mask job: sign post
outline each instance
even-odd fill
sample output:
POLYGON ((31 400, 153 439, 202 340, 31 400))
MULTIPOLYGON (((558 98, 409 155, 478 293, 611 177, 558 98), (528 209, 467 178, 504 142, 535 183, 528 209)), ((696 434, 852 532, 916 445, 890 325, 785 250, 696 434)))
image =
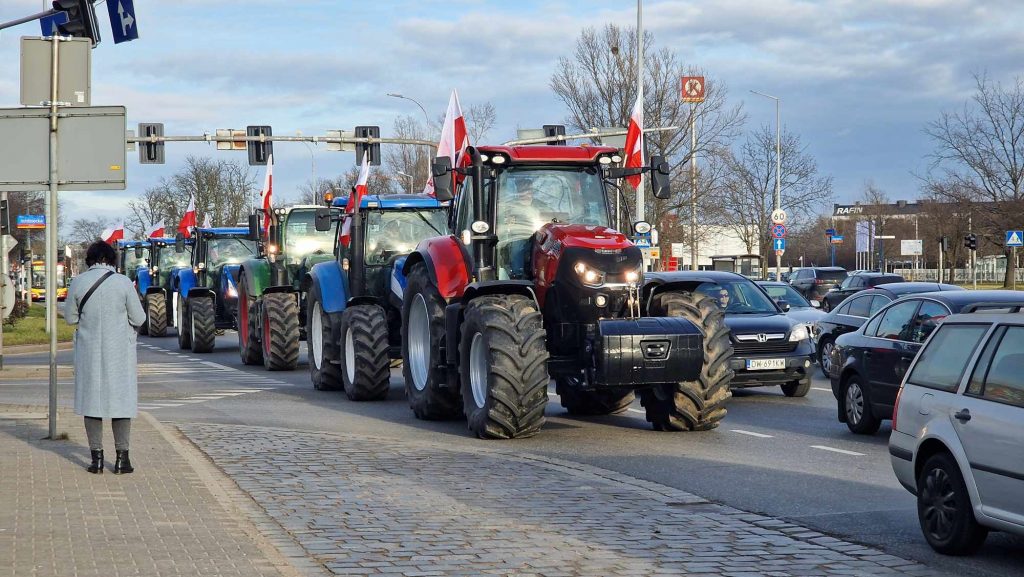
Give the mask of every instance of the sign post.
POLYGON ((705 100, 705 78, 701 76, 682 76, 681 81, 681 98, 684 103, 690 103, 691 161, 690 165, 691 171, 691 208, 690 231, 691 259, 691 270, 697 270, 698 249, 696 240, 697 218, 697 165, 697 143, 695 127, 696 106, 705 100))
POLYGON ((1006 232, 1006 246, 1012 248, 1011 255, 1014 265, 1014 271, 1012 275, 1012 286, 1013 290, 1016 290, 1016 249, 1019 247, 1024 246, 1024 231, 1020 230, 1011 230, 1006 232))

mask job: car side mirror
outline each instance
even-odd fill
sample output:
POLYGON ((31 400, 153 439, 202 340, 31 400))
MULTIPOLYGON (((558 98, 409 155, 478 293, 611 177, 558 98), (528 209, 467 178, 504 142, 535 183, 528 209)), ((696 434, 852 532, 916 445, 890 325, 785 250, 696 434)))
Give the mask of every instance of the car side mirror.
POLYGON ((141 245, 134 247, 134 254, 136 259, 140 259, 143 258, 143 247, 141 245))
POLYGON ((175 237, 175 252, 180 254, 185 252, 185 240, 183 234, 179 232, 175 237))
POLYGON ((248 240, 257 241, 259 240, 260 222, 261 219, 258 213, 248 215, 248 240))
POLYGON ((452 200, 453 196, 453 173, 450 157, 438 157, 433 160, 432 167, 433 185, 435 198, 439 201, 443 202, 452 200))
POLYGON ((650 162, 653 195, 659 199, 667 199, 671 195, 670 178, 670 168, 668 163, 663 156, 652 156, 650 162))
POLYGON ((331 230, 332 226, 332 218, 331 209, 324 207, 316 208, 314 222, 315 230, 318 232, 326 232, 331 230))
POLYGON ((783 312, 787 312, 791 310, 791 305, 785 300, 781 299, 777 301, 776 301, 778 305, 783 312))
POLYGON ((810 303, 813 308, 820 308, 821 306, 820 302, 816 300, 811 300, 810 303))

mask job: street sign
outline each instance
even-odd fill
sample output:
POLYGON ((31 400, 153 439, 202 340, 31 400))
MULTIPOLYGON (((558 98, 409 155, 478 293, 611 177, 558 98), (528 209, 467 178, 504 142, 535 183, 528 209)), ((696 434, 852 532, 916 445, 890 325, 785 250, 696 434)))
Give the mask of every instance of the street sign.
POLYGON ((787 215, 785 211, 781 209, 777 209, 779 210, 775 210, 771 213, 771 217, 773 224, 784 224, 787 219, 787 215))
POLYGON ((69 23, 68 14, 61 11, 42 18, 39 21, 41 28, 41 32, 42 36, 47 37, 59 35, 59 32, 57 26, 69 23))
MULTIPOLYGON (((103 107, 79 107, 62 109, 58 121, 58 191, 125 190, 126 137, 125 107, 121 106, 103 107)), ((0 157, 3 161, 3 168, 0 172, 0 190, 20 192, 46 190, 49 183, 49 110, 37 108, 0 109, 0 157)))
POLYGON ((780 256, 780 257, 784 255, 785 251, 784 249, 780 249, 775 251, 776 256, 780 256))
POLYGON ((45 229, 45 215, 18 215, 16 219, 16 229, 23 229, 36 230, 45 229))
POLYGON ((773 250, 780 251, 785 250, 786 246, 786 240, 783 238, 774 238, 773 241, 773 250))
MULTIPOLYGON (((89 38, 70 38, 59 43, 58 69, 58 89, 57 100, 68 106, 80 107, 89 106, 91 102, 91 64, 92 42, 89 38)), ((20 45, 20 104, 24 106, 39 106, 51 99, 52 65, 52 42, 38 37, 22 37, 20 45)))
POLYGON ((919 240, 901 240, 901 256, 919 256, 923 255, 923 241, 918 239, 919 240))
POLYGON ((646 236, 639 236, 634 241, 635 246, 642 248, 651 248, 650 238, 646 236))
POLYGON ((785 238, 787 231, 786 227, 782 224, 777 224, 772 227, 771 233, 773 237, 779 239, 785 238))
POLYGON ((1005 246, 1010 247, 1024 247, 1024 231, 1018 230, 1006 231, 1006 239, 1005 246))
POLYGON ((137 24, 132 0, 107 0, 108 13, 110 18, 111 26, 115 44, 124 42, 139 39, 137 24))
POLYGON ((682 101, 688 103, 699 103, 704 101, 705 97, 705 80, 704 76, 683 76, 681 79, 681 91, 682 101))
POLYGON ((683 243, 671 243, 671 256, 674 258, 682 258, 684 255, 684 248, 685 248, 683 243))
POLYGON ((844 240, 844 237, 840 235, 834 235, 830 237, 830 243, 833 244, 842 244, 844 240))
POLYGON ((828 236, 836 236, 836 230, 831 228, 827 229, 826 228, 825 235, 828 236))

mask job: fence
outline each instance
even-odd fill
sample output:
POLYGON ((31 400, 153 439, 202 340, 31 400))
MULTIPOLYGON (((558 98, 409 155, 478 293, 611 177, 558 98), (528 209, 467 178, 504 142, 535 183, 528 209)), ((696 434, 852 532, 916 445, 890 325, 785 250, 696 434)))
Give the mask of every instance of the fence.
MULTIPOLYGON (((900 275, 908 280, 937 282, 938 278, 937 268, 915 270, 911 268, 895 268, 892 272, 900 275)), ((1005 269, 997 270, 979 267, 977 273, 977 282, 982 283, 1003 283, 1005 276, 1005 269)), ((970 283, 973 279, 970 268, 959 268, 953 270, 953 278, 949 279, 950 269, 943 269, 944 282, 950 282, 960 284, 970 283)), ((1019 268, 1015 270, 1016 281, 1024 286, 1024 269, 1019 268)))

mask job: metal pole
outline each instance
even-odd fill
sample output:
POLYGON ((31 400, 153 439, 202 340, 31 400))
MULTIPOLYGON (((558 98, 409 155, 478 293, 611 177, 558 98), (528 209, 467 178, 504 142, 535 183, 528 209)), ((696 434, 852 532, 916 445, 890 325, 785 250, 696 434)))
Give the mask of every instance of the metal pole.
MULTIPOLYGON (((643 67, 644 57, 643 32, 642 7, 642 0, 637 0, 637 63, 638 100, 642 110, 644 93, 643 89, 644 83, 644 71, 643 67)), ((645 221, 644 190, 645 180, 641 174, 640 183, 636 191, 636 221, 645 221)), ((643 139, 641 134, 641 143, 643 139)), ((643 154, 643 148, 640 153, 643 154)))
MULTIPOLYGON (((776 126, 777 130, 776 139, 776 185, 774 206, 775 204, 775 210, 781 210, 781 190, 780 186, 781 168, 781 142, 780 105, 781 99, 776 98, 776 126)), ((781 255, 776 252, 776 279, 781 278, 781 255)))
POLYGON ((50 216, 46 227, 47 241, 46 278, 47 283, 46 294, 46 304, 48 319, 49 341, 49 439, 57 440, 57 372, 56 289, 57 237, 58 141, 57 137, 58 123, 58 114, 57 97, 58 93, 59 37, 53 36, 52 41, 49 157, 49 195, 48 199, 50 216))
MULTIPOLYGON (((6 234, 0 234, 0 370, 3 369, 3 316, 2 312, 7 304, 5 301, 5 288, 7 284, 12 282, 8 273, 8 261, 6 241, 6 234)), ((0 193, 0 204, 6 203, 7 199, 7 192, 4 191, 0 193)), ((14 299, 16 303, 17 297, 15 294, 14 299)), ((12 308, 14 303, 11 303, 12 308)))
POLYGON ((691 131, 691 215, 690 228, 691 250, 691 270, 697 270, 698 250, 696 231, 697 225, 697 189, 696 185, 697 179, 696 175, 697 169, 696 165, 697 149, 697 143, 695 127, 695 123, 696 103, 691 103, 690 125, 691 131))
POLYGON ((940 242, 940 248, 938 252, 939 253, 938 262, 938 271, 937 279, 939 283, 942 283, 944 274, 943 267, 943 260, 944 252, 941 246, 941 239, 940 242))
MULTIPOLYGON (((431 122, 425 108, 415 99, 396 93, 387 93, 387 96, 408 100, 414 102, 421 110, 424 116, 426 124, 425 125, 425 129, 430 130, 431 122)), ((426 179, 429 181, 431 177, 430 156, 429 152, 426 156, 426 179)))

